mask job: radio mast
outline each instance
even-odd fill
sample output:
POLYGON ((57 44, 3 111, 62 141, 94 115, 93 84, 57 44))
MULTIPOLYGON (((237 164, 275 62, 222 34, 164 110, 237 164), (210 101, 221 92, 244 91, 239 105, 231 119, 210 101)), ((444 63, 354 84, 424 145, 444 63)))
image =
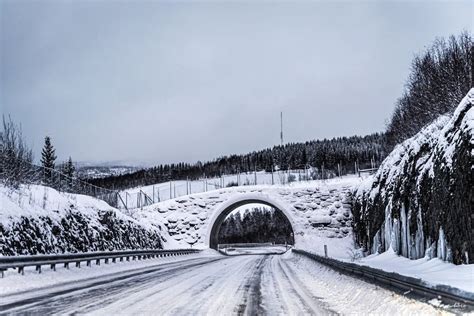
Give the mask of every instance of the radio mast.
POLYGON ((281 140, 281 144, 283 147, 283 115, 281 111, 281 131, 280 136, 281 140))

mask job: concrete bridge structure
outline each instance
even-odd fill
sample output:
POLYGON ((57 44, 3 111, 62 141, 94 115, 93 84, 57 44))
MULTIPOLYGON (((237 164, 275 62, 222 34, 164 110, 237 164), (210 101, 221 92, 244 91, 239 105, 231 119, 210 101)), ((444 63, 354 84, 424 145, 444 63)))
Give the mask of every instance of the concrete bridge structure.
POLYGON ((226 216, 239 207, 247 204, 261 203, 279 210, 287 217, 293 229, 296 247, 305 238, 309 236, 328 238, 343 238, 352 233, 351 226, 352 222, 351 203, 351 181, 339 180, 327 181, 314 181, 306 183, 298 183, 293 186, 246 186, 226 188, 209 192, 185 196, 151 205, 135 211, 133 216, 147 219, 150 224, 158 225, 168 233, 170 238, 179 243, 185 243, 193 247, 204 248, 217 248, 219 229, 226 216))

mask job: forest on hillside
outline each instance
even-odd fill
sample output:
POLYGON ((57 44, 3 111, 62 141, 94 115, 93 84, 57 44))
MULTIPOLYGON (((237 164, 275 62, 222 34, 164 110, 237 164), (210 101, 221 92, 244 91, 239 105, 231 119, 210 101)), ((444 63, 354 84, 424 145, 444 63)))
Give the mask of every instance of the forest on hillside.
POLYGON ((294 237, 290 222, 281 211, 264 207, 257 207, 250 210, 246 210, 243 215, 239 212, 229 215, 222 224, 219 233, 218 238, 219 244, 232 243, 261 243, 272 242, 276 244, 294 244, 294 237))
POLYGON ((466 31, 457 36, 452 35, 448 38, 437 38, 432 45, 413 59, 409 76, 406 81, 404 93, 397 101, 392 115, 386 129, 386 139, 387 153, 391 152, 394 146, 413 136, 425 126, 444 114, 452 113, 462 99, 474 85, 474 47, 471 34, 466 31))
POLYGON ((167 164, 141 170, 127 174, 87 180, 91 183, 101 187, 117 189, 124 189, 132 187, 148 185, 167 181, 188 179, 193 180, 205 177, 218 177, 222 175, 265 170, 269 172, 273 170, 303 169, 311 166, 322 171, 314 177, 332 177, 341 174, 354 173, 355 163, 360 168, 367 168, 380 163, 386 155, 384 148, 384 134, 376 133, 365 136, 341 137, 330 139, 308 141, 304 143, 291 143, 241 155, 224 156, 205 163, 199 162, 192 164, 187 163, 167 164))

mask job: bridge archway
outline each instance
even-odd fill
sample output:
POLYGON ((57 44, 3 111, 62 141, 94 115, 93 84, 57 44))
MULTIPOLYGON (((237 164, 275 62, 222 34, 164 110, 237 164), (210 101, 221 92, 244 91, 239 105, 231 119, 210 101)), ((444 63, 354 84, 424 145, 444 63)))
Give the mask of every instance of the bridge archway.
POLYGON ((243 194, 235 198, 229 200, 217 206, 210 221, 206 239, 206 246, 217 250, 218 242, 218 236, 220 228, 226 217, 233 211, 239 207, 249 204, 263 204, 269 206, 282 212, 289 221, 294 234, 295 245, 297 236, 296 229, 296 224, 292 214, 293 208, 290 206, 274 198, 271 198, 263 194, 243 194))

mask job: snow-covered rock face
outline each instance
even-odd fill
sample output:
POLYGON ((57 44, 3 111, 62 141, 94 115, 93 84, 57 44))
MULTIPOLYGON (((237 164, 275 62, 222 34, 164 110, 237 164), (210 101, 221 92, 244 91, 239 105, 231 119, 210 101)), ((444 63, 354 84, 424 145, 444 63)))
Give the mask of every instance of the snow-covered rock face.
POLYGON ((355 195, 353 212, 355 233, 359 243, 372 253, 378 253, 391 249, 399 254, 412 259, 420 258, 425 256, 438 258, 456 263, 472 263, 474 255, 474 245, 472 236, 474 201, 473 183, 474 123, 474 88, 466 95, 452 116, 443 116, 424 128, 416 135, 397 146, 385 160, 375 175, 365 180, 359 187, 355 195))
POLYGON ((173 239, 186 245, 201 247, 216 246, 213 240, 217 235, 219 226, 225 216, 237 207, 249 203, 261 203, 272 206, 282 211, 288 218, 293 228, 296 246, 303 239, 309 236, 313 236, 325 238, 339 238, 348 237, 352 232, 351 227, 352 221, 350 192, 354 179, 346 183, 326 183, 317 181, 292 187, 272 186, 235 187, 222 189, 206 193, 196 194, 166 201, 145 207, 140 210, 135 210, 132 217, 142 220, 147 220, 151 225, 158 224, 167 227, 169 234, 173 239))
POLYGON ((18 189, 13 190, 0 185, 0 255, 16 255, 83 252, 94 251, 136 249, 162 249, 164 244, 162 237, 166 238, 167 234, 157 225, 151 226, 145 222, 134 219, 113 208, 103 201, 88 196, 64 193, 59 192, 51 188, 36 185, 22 186, 18 189))

